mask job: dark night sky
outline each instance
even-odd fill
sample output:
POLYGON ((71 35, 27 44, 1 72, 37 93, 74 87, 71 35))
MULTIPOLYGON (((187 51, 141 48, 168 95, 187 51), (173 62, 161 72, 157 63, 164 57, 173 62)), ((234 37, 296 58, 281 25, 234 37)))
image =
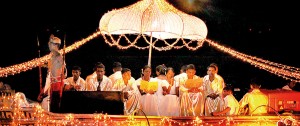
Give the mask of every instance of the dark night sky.
MULTIPOLYGON (((296 45, 298 41, 299 19, 295 19, 298 14, 295 2, 291 0, 285 1, 259 0, 212 0, 206 2, 201 12, 185 12, 203 19, 208 27, 208 34, 207 38, 217 41, 221 44, 246 54, 259 57, 275 62, 297 67, 300 67, 297 54, 299 49, 296 45)), ((2 40, 0 48, 0 52, 1 58, 0 67, 5 67, 31 60, 37 57, 39 48, 42 56, 49 53, 47 45, 49 35, 53 33, 62 38, 65 33, 67 46, 95 32, 98 26, 101 16, 105 13, 113 9, 128 6, 138 0, 110 0, 103 4, 103 0, 65 2, 56 0, 46 1, 31 3, 26 3, 29 1, 9 1, 1 5, 6 7, 1 9, 1 36, 2 40), (38 35, 41 46, 37 48, 37 37, 38 35)), ((186 49, 162 52, 154 51, 152 62, 153 66, 164 63, 178 70, 181 64, 194 63, 198 69, 197 74, 201 76, 205 75, 207 65, 212 62, 219 64, 221 74, 227 83, 231 83, 236 87, 248 87, 248 81, 253 76, 261 76, 265 80, 264 84, 266 88, 277 88, 283 86, 284 79, 262 70, 260 70, 249 64, 238 60, 206 44, 198 50, 191 52, 186 49)), ((91 74, 93 64, 98 61, 105 63, 107 70, 107 75, 111 74, 111 64, 115 61, 121 61, 125 67, 129 67, 134 71, 133 76, 138 79, 138 70, 147 63, 148 50, 138 50, 133 48, 128 50, 119 50, 115 47, 110 47, 104 42, 102 37, 98 37, 84 45, 78 49, 66 55, 66 61, 69 69, 74 65, 78 65, 83 68, 82 75, 85 78, 87 74, 91 74), (136 62, 138 65, 131 65, 136 62)), ((23 91, 30 99, 35 99, 39 91, 38 72, 37 68, 12 76, 0 79, 8 83, 17 91, 23 91)), ((179 7, 177 1, 175 0, 171 3, 181 10, 186 11, 179 7)), ((46 68, 43 68, 43 77, 44 75, 46 68)))

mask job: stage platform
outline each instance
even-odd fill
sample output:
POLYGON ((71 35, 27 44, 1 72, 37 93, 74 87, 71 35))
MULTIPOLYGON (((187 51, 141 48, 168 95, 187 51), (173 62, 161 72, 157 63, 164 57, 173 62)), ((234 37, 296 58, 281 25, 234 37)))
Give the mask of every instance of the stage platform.
POLYGON ((141 116, 109 115, 100 113, 88 114, 57 113, 45 111, 39 107, 19 108, 1 110, 0 119, 0 124, 10 126, 46 126, 44 125, 51 126, 125 126, 123 125, 130 126, 188 126, 277 126, 277 124, 280 120, 285 121, 289 121, 293 122, 293 126, 300 126, 300 115, 290 114, 283 114, 279 115, 273 114, 262 116, 225 116, 209 117, 205 116, 195 117, 174 117, 152 116, 141 116))
MULTIPOLYGON (((174 117, 158 116, 146 116, 148 115, 139 116, 133 115, 127 116, 120 114, 122 110, 117 109, 116 103, 122 103, 120 97, 123 95, 117 92, 104 93, 88 93, 89 98, 94 99, 96 95, 97 100, 105 100, 106 102, 98 103, 104 109, 97 109, 97 112, 103 112, 101 113, 96 113, 93 111, 86 111, 90 113, 85 113, 82 111, 73 111, 73 109, 78 109, 87 110, 79 107, 93 107, 91 106, 74 106, 75 103, 71 102, 71 97, 76 95, 69 91, 70 95, 66 94, 63 96, 70 96, 66 102, 65 108, 73 108, 59 113, 54 113, 42 109, 39 103, 31 103, 29 107, 21 107, 20 104, 16 104, 13 99, 12 95, 5 95, 0 99, 2 104, 0 110, 0 125, 3 126, 125 126, 196 126, 278 126, 276 125, 285 126, 283 123, 290 124, 293 126, 300 126, 299 101, 299 97, 295 98, 291 96, 299 96, 300 94, 294 95, 294 93, 282 91, 278 93, 270 92, 268 94, 270 98, 269 104, 269 108, 274 108, 266 115, 247 116, 243 115, 235 116, 217 116, 213 117, 209 116, 196 116, 186 117, 178 116, 174 117), (276 113, 284 109, 286 113, 276 113), (108 109, 115 109, 118 111, 106 110, 108 109), (108 105, 107 101, 113 102, 108 105), (105 107, 102 103, 107 103, 105 107), (118 114, 111 114, 116 113, 118 114)), ((77 93, 76 100, 78 101, 82 94, 86 99, 87 92, 83 92, 81 93, 77 93)), ((85 100, 80 103, 87 103, 85 100)), ((137 113, 140 110, 136 110, 137 113)))

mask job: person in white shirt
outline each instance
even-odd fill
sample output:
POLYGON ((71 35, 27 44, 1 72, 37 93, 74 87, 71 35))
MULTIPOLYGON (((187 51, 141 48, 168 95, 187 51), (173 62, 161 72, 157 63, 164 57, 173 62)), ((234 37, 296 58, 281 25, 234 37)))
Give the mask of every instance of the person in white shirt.
POLYGON ((87 82, 89 80, 97 77, 96 70, 96 66, 102 64, 102 62, 98 62, 94 65, 93 72, 93 73, 87 76, 85 80, 87 82))
POLYGON ((141 108, 140 103, 140 99, 141 95, 137 86, 135 83, 135 79, 131 76, 131 70, 128 68, 123 68, 121 72, 122 74, 122 78, 117 80, 115 84, 113 86, 112 90, 115 91, 122 91, 124 94, 124 115, 128 115, 132 114, 137 110, 141 108))
POLYGON ((105 75, 105 66, 102 64, 96 64, 96 66, 94 68, 96 75, 96 77, 93 77, 87 78, 86 83, 86 90, 89 91, 111 91, 112 89, 112 83, 110 79, 106 76, 105 75))
POLYGON ((176 82, 180 82, 180 80, 186 80, 187 79, 186 70, 186 66, 188 65, 183 65, 180 70, 180 73, 174 76, 174 79, 176 82))
POLYGON ((185 77, 181 77, 184 79, 180 79, 180 115, 183 116, 202 116, 203 114, 204 106, 203 89, 203 85, 202 78, 196 75, 196 69, 194 64, 189 64, 188 66, 187 64, 186 75, 185 77), (193 82, 193 84, 191 83, 188 82, 193 82))
POLYGON ((229 86, 227 86, 223 88, 222 96, 223 100, 221 103, 221 111, 219 112, 212 112, 211 115, 214 116, 224 115, 229 116, 233 116, 238 115, 239 111, 239 103, 233 95, 232 92, 232 88, 229 86))
POLYGON ((207 75, 204 76, 203 79, 204 92, 205 104, 205 108, 204 113, 205 111, 205 116, 211 116, 211 112, 219 112, 221 108, 220 107, 221 97, 222 91, 225 86, 225 84, 223 78, 217 74, 218 68, 216 65, 212 64, 210 64, 207 68, 207 75))
POLYGON ((254 115, 258 115, 267 114, 268 110, 267 111, 267 106, 269 101, 268 96, 264 93, 260 91, 260 87, 261 87, 259 80, 256 78, 252 78, 250 84, 251 91, 245 94, 241 100, 239 101, 240 107, 240 111, 241 115, 246 106, 248 108, 248 112, 244 112, 243 114, 254 115))
POLYGON ((120 79, 121 77, 122 79, 122 73, 121 72, 122 68, 122 64, 119 62, 114 62, 113 65, 113 75, 112 73, 109 77, 109 79, 111 79, 113 86, 115 84, 116 80, 120 79))
POLYGON ((84 91, 85 89, 85 80, 80 76, 81 74, 81 68, 78 66, 73 66, 72 71, 72 77, 68 77, 68 78, 64 80, 65 85, 64 87, 64 91, 84 91))
POLYGON ((283 86, 282 89, 285 90, 294 90, 292 89, 296 86, 296 82, 294 81, 290 81, 286 84, 288 85, 283 86))
MULTIPOLYGON (((155 84, 159 85, 158 84, 158 80, 155 78, 151 77, 152 70, 150 66, 148 65, 147 65, 143 67, 142 72, 142 76, 138 79, 135 82, 135 83, 139 89, 141 94, 140 102, 142 111, 148 116, 159 116, 158 105, 158 101, 157 88, 149 89, 147 88, 150 88, 150 83, 154 85, 155 84), (147 84, 148 85, 142 85, 146 87, 141 87, 142 83, 147 84)), ((143 115, 143 113, 139 111, 139 115, 143 115)))
POLYGON ((178 84, 174 82, 174 79, 170 79, 173 77, 172 70, 171 71, 169 67, 169 75, 166 75, 168 71, 167 72, 168 68, 164 66, 163 67, 159 67, 158 74, 159 72, 158 78, 157 76, 159 88, 157 92, 158 93, 159 105, 159 110, 160 116, 179 116, 179 99, 177 95, 176 94, 176 86, 179 91, 179 89, 178 84), (170 82, 167 81, 170 80, 170 82), (171 90, 172 89, 174 90, 171 90))
POLYGON ((168 79, 166 79, 170 85, 168 88, 167 92, 169 92, 169 94, 179 96, 179 81, 177 81, 174 79, 174 75, 175 73, 173 68, 171 67, 167 67, 166 78, 168 79))

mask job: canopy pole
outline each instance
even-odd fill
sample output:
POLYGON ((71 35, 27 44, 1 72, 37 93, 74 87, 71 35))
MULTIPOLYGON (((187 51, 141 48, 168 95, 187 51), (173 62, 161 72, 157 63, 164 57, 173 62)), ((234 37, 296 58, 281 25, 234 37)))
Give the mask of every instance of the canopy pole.
POLYGON ((148 66, 152 67, 151 66, 151 60, 152 56, 151 58, 152 54, 152 50, 153 46, 152 39, 152 33, 151 31, 150 38, 150 42, 149 49, 148 62, 148 66))

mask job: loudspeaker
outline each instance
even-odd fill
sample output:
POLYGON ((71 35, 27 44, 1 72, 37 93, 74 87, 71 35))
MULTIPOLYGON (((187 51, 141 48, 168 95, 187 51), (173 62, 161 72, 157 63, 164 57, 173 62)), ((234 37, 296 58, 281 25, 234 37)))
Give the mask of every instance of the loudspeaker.
POLYGON ((85 114, 100 113, 112 115, 124 115, 124 111, 123 94, 121 91, 64 91, 62 96, 60 108, 60 113, 66 113, 85 114))

